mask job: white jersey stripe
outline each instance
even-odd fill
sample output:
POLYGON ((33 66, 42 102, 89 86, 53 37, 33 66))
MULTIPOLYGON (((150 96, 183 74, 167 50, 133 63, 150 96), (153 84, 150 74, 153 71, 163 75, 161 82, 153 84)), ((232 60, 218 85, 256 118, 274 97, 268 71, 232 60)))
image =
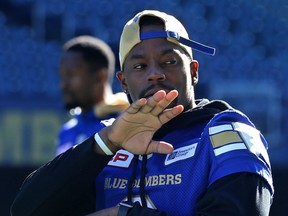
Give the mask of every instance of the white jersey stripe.
POLYGON ((213 135, 224 131, 233 130, 233 128, 231 124, 223 124, 225 125, 214 126, 209 128, 209 135, 213 135))
POLYGON ((219 148, 215 149, 214 150, 215 155, 217 156, 230 151, 243 149, 247 149, 246 145, 243 143, 235 143, 227 145, 226 145, 219 148))

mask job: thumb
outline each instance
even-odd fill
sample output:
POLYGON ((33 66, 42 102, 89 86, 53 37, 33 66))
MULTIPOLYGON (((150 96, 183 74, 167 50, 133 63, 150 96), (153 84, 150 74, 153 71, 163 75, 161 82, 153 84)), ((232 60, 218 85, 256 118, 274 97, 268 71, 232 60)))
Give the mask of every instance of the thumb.
POLYGON ((146 153, 148 154, 152 153, 167 154, 172 153, 174 149, 172 145, 169 143, 162 141, 151 141, 151 143, 149 145, 146 153))

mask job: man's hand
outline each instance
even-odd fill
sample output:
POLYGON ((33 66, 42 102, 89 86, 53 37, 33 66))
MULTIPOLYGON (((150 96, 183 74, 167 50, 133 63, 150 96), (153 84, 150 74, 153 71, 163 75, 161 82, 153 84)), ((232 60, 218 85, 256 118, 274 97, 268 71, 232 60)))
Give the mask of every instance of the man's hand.
POLYGON ((165 109, 178 95, 178 91, 173 90, 166 94, 162 89, 148 99, 142 98, 135 102, 123 113, 116 119, 112 125, 101 130, 99 134, 110 149, 125 149, 130 152, 136 154, 162 153, 167 154, 173 152, 173 146, 167 142, 161 141, 156 141, 152 140, 154 133, 163 125, 181 113, 184 109, 182 105, 178 105, 169 109, 165 109))

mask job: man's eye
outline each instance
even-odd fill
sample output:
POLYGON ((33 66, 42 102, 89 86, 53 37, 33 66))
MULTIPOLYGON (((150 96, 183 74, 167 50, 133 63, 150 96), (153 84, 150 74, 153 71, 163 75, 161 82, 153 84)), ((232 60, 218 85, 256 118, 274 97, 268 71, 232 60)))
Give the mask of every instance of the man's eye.
POLYGON ((138 64, 134 66, 134 69, 143 69, 144 68, 144 64, 138 64))
POLYGON ((170 60, 165 62, 165 64, 169 65, 173 65, 177 63, 176 59, 172 59, 170 60))

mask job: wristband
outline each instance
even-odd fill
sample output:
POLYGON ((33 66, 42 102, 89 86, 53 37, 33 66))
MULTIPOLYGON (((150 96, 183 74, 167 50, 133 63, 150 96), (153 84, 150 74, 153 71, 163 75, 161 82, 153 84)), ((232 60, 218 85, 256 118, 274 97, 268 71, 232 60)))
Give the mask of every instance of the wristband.
POLYGON ((112 155, 114 154, 106 145, 101 138, 97 132, 94 136, 94 138, 98 145, 106 155, 112 155))

